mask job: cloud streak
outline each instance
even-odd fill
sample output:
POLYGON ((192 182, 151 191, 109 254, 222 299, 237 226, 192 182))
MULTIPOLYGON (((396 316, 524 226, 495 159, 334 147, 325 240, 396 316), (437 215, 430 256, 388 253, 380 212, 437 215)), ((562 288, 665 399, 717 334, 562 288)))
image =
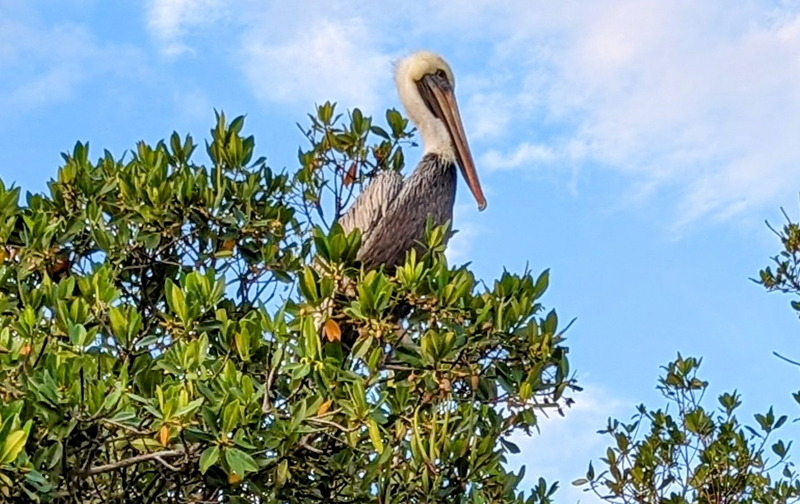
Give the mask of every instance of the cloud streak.
POLYGON ((284 39, 276 39, 267 32, 251 29, 243 39, 243 70, 254 93, 260 100, 297 104, 307 107, 323 98, 370 110, 377 108, 382 82, 388 82, 391 69, 389 56, 373 49, 368 27, 363 20, 318 19, 304 22, 305 27, 284 39))
POLYGON ((554 161, 563 159, 563 156, 555 151, 549 145, 533 144, 524 141, 516 147, 512 152, 505 153, 495 150, 488 151, 482 158, 482 164, 487 168, 493 170, 515 169, 544 164, 548 164, 554 161))
POLYGON ((141 59, 141 51, 129 46, 99 43, 83 25, 66 23, 44 28, 33 23, 10 17, 0 20, 0 72, 4 77, 0 84, 0 108, 11 113, 23 112, 34 108, 68 100, 81 85, 94 78, 109 75, 132 77, 141 59))
POLYGON ((228 4, 223 0, 148 0, 145 6, 145 12, 148 30, 159 41, 161 53, 169 57, 176 57, 186 53, 193 53, 194 49, 185 40, 190 31, 211 26, 220 21, 232 6, 228 4))
POLYGON ((727 219, 787 196, 800 181, 800 144, 795 139, 800 127, 800 18, 797 7, 773 8, 762 2, 746 2, 735 6, 722 2, 610 0, 590 6, 576 2, 515 4, 506 10, 486 3, 474 16, 495 20, 490 25, 507 34, 488 59, 499 71, 514 74, 517 84, 508 84, 498 101, 502 121, 492 130, 494 138, 509 138, 503 150, 491 149, 482 159, 488 166, 498 169, 534 169, 546 164, 595 169, 611 169, 629 176, 634 184, 655 188, 681 186, 674 216, 677 228, 702 218, 727 219))

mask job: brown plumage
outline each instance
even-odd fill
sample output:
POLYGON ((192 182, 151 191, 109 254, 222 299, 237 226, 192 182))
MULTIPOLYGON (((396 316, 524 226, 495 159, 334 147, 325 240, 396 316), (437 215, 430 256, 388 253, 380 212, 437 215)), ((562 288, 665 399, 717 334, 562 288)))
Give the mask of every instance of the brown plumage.
POLYGON ((398 63, 395 78, 399 96, 410 119, 418 129, 424 148, 423 159, 405 181, 399 173, 391 171, 382 172, 371 181, 339 222, 347 234, 357 227, 362 233, 362 245, 357 257, 367 269, 383 266, 390 272, 403 262, 407 251, 423 242, 426 223, 430 215, 435 225, 441 225, 452 219, 457 182, 456 165, 458 165, 482 211, 486 204, 464 132, 454 94, 454 78, 450 67, 440 56, 427 52, 416 52, 398 63))

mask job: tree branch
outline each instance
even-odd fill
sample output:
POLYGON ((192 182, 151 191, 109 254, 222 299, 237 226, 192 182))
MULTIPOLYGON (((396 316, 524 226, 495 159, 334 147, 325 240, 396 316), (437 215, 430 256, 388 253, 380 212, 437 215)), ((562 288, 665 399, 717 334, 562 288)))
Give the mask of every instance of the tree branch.
POLYGON ((180 456, 186 453, 184 450, 167 450, 165 451, 153 452, 124 459, 114 463, 97 466, 92 467, 79 473, 83 476, 90 476, 126 467, 150 460, 155 460, 163 464, 170 469, 177 470, 172 466, 166 464, 162 459, 180 456))

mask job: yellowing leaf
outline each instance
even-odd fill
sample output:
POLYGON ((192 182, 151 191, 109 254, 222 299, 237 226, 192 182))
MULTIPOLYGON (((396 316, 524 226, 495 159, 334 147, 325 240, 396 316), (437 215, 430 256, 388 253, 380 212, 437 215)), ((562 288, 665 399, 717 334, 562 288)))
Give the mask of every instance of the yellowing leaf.
POLYGON ((339 325, 336 321, 332 319, 328 319, 324 325, 324 330, 327 340, 331 342, 336 341, 341 341, 341 330, 339 325))
POLYGON ((28 436, 24 430, 18 430, 9 434, 4 441, 3 445, 0 448, 0 464, 10 463, 15 460, 24 447, 28 436))
POLYGON ((187 323, 188 317, 188 311, 184 294, 180 287, 174 284, 171 279, 167 279, 165 289, 167 302, 172 312, 178 316, 184 324, 187 323))
POLYGON ((226 240, 221 243, 218 251, 216 253, 216 257, 221 258, 231 257, 236 244, 236 240, 226 240))
POLYGON ((533 395, 533 391, 532 387, 530 383, 526 381, 521 384, 519 388, 519 392, 520 398, 524 400, 528 400, 533 395))
POLYGON ((317 414, 317 416, 321 416, 328 412, 332 404, 332 400, 328 399, 330 400, 325 401, 319 408, 317 414))
POLYGON ((242 477, 238 474, 234 472, 231 472, 228 476, 228 483, 231 484, 235 484, 241 481, 242 477))
POLYGON ((353 184, 355 180, 357 172, 357 167, 356 163, 353 163, 348 170, 344 177, 343 184, 345 188, 353 184))
POLYGON ((159 431, 158 435, 158 439, 162 446, 167 446, 170 436, 169 429, 167 425, 163 425, 159 431))
POLYGON ((374 420, 370 419, 368 422, 368 429, 370 438, 374 448, 375 448, 378 453, 382 453, 384 448, 378 425, 374 420))
POLYGON ((109 311, 109 321, 110 321, 112 330, 115 336, 119 338, 127 338, 127 334, 129 322, 124 312, 120 308, 112 307, 109 311))

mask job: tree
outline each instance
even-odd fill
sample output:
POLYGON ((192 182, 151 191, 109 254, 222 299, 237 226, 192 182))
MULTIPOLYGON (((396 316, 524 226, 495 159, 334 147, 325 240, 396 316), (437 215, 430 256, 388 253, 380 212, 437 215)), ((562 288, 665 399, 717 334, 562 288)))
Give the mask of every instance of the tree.
POLYGON ((489 287, 478 281, 467 266, 449 266, 443 254, 446 228, 429 229, 426 253, 411 253, 395 275, 363 270, 353 261, 361 239, 357 232, 345 237, 333 221, 375 171, 403 168, 403 147, 413 140, 405 118, 389 110, 385 130, 356 110, 343 118, 327 103, 317 109, 304 131, 311 145, 299 152, 300 168, 277 173, 255 156, 254 137, 242 135, 243 117, 228 122, 221 113, 206 145, 209 166, 196 164, 193 138, 176 134, 154 146, 140 143, 129 157, 117 160, 110 152, 90 161, 88 144, 77 144, 49 185, 49 194, 30 194, 20 203, 21 189, 0 184, 0 493, 8 502, 106 503, 203 502, 301 503, 308 502, 547 502, 555 489, 543 482, 526 498, 516 488, 522 476, 504 469, 505 454, 518 451, 508 436, 535 428, 538 409, 564 407, 575 385, 555 311, 545 312, 540 300, 548 285, 548 274, 505 273, 489 287), (352 347, 344 348, 340 334, 345 326, 358 332, 352 347), (319 333, 316 322, 324 308, 329 317, 319 333), (353 295, 342 295, 344 284, 357 286, 353 295), (409 338, 414 345, 399 346, 400 338, 409 338), (409 315, 397 317, 400 303, 409 315))
POLYGON ((755 414, 756 425, 741 424, 736 415, 742 400, 737 392, 720 394, 716 408, 704 406, 703 400, 708 384, 697 376, 701 360, 679 356, 666 366, 657 386, 668 402, 668 407, 652 411, 641 404, 630 423, 609 419, 608 427, 600 432, 614 439, 602 461, 603 469, 597 473, 591 463, 585 477, 572 482, 610 503, 720 504, 729 503, 777 503, 796 502, 800 497, 800 481, 787 456, 792 442, 771 441, 774 432, 786 422, 787 416, 776 417, 771 407, 765 414, 755 414))
MULTIPOLYGON (((800 296, 800 225, 792 220, 782 208, 786 222, 781 230, 777 230, 767 222, 769 229, 780 239, 783 249, 771 259, 775 270, 768 266, 759 271, 759 278, 753 280, 762 286, 769 292, 778 292, 786 294, 790 294, 794 297, 800 296)), ((796 299, 790 301, 790 305, 800 317, 800 301, 796 299)), ((775 353, 775 355, 795 366, 800 366, 800 362, 775 353)), ((793 394, 794 401, 800 404, 800 390, 793 394)))
MULTIPOLYGON (((665 374, 660 378, 658 388, 669 402, 666 408, 651 410, 640 404, 630 424, 610 419, 607 428, 599 432, 611 437, 614 443, 606 449, 606 457, 601 459, 604 469, 598 473, 590 463, 586 476, 573 482, 611 503, 714 503, 741 502, 776 503, 795 502, 800 499, 800 480, 789 459, 790 442, 769 440, 787 420, 787 416, 776 417, 771 407, 765 414, 756 414, 754 425, 741 424, 736 415, 742 399, 736 392, 719 395, 717 412, 703 404, 703 400, 708 384, 697 376, 701 360, 679 356, 664 368, 665 374)), ((800 295, 800 225, 792 221, 784 211, 786 223, 780 231, 767 224, 781 241, 783 248, 772 260, 774 264, 761 270, 756 281, 770 291, 800 295)), ((800 301, 792 300, 791 307, 800 314, 800 301)), ((800 404, 800 391, 792 396, 800 404)))

